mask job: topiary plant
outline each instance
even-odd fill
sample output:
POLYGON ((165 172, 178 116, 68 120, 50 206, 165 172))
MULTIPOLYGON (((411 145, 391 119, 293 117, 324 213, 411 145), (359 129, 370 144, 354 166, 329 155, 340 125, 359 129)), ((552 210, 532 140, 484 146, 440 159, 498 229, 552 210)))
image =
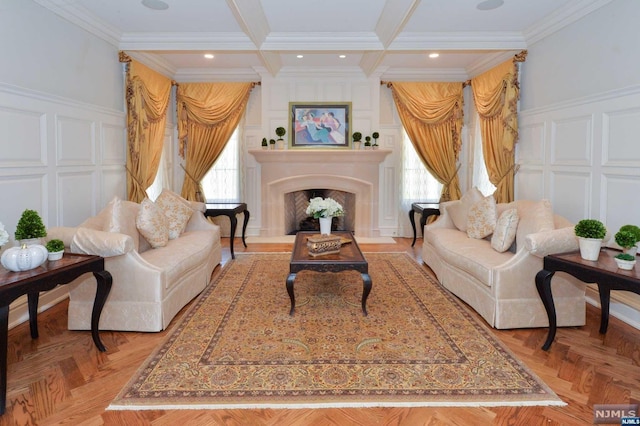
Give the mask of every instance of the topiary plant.
POLYGON ((268 146, 268 142, 266 138, 263 138, 261 144, 264 147, 268 146))
POLYGON ((371 146, 371 138, 370 136, 366 136, 365 138, 365 142, 364 145, 367 146, 371 146))
POLYGON ((635 257, 627 253, 620 253, 613 257, 620 259, 621 260, 631 261, 635 260, 635 257))
POLYGON ((286 131, 284 127, 277 127, 275 130, 276 134, 279 138, 279 140, 282 140, 282 138, 286 133, 286 131))
POLYGON ((379 139, 379 134, 378 132, 374 132, 372 133, 372 137, 374 140, 373 145, 376 146, 378 145, 377 142, 378 137, 379 139))
POLYGON ((621 247, 625 249, 628 249, 634 246, 637 242, 636 237, 633 232, 625 230, 620 230, 615 234, 614 238, 616 243, 621 247))
POLYGON ((640 242, 640 227, 634 225, 628 224, 627 225, 623 225, 619 230, 620 231, 625 231, 630 232, 634 235, 636 240, 635 243, 640 242))
POLYGON ((53 239, 49 241, 48 241, 45 246, 49 252, 56 253, 54 252, 59 252, 64 250, 64 243, 62 240, 58 239, 53 239))
POLYGON ((362 134, 360 132, 356 132, 352 135, 354 143, 355 142, 360 142, 362 138, 362 134))
POLYGON ((584 238, 600 239, 604 239, 606 235, 606 228, 603 223, 598 220, 594 219, 582 219, 575 225, 574 230, 576 236, 584 238))
POLYGON ((21 240, 35 238, 41 238, 46 237, 47 234, 46 229, 40 216, 35 210, 25 209, 16 227, 15 236, 15 240, 21 240))

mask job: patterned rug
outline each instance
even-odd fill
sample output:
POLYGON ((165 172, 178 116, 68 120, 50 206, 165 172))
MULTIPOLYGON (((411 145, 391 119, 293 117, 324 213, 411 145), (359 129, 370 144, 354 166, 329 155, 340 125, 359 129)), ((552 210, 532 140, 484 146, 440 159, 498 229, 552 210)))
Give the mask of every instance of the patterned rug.
POLYGON ((285 287, 290 255, 281 253, 265 254, 236 254, 237 259, 229 262, 174 328, 165 341, 148 359, 110 405, 109 409, 293 408, 328 407, 419 406, 566 405, 504 346, 450 294, 430 278, 425 269, 405 253, 366 253, 373 288, 367 302, 368 316, 364 317, 361 309, 362 279, 358 272, 322 273, 302 271, 295 278, 296 312, 289 317, 290 302, 285 287))

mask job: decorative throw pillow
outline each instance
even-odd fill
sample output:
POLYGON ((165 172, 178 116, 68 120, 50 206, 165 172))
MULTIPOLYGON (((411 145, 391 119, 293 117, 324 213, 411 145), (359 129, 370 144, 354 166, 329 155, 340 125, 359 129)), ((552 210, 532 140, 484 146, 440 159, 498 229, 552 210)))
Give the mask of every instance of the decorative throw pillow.
POLYGON ((110 232, 120 233, 128 235, 132 237, 136 252, 139 248, 139 236, 138 231, 136 228, 136 217, 139 207, 136 203, 122 200, 116 196, 109 204, 111 207, 111 215, 109 220, 105 225, 103 231, 110 232))
POLYGON ((166 246, 169 238, 169 231, 167 218, 160 208, 146 197, 141 203, 139 212, 136 218, 135 223, 138 230, 154 249, 155 248, 166 246))
POLYGON ((176 239, 184 230, 193 213, 193 209, 189 206, 189 202, 174 192, 164 188, 162 192, 158 197, 155 202, 168 218, 169 235, 169 239, 176 239))
POLYGON ((516 235, 516 245, 519 247, 524 247, 526 236, 533 233, 548 231, 555 229, 554 218, 551 202, 547 199, 538 201, 522 200, 518 202, 517 206, 519 218, 518 229, 516 235))
POLYGON ((496 205, 494 197, 491 195, 475 203, 468 212, 467 221, 467 235, 471 238, 480 239, 484 238, 493 233, 496 223, 496 205))
POLYGON ((496 223, 495 229, 491 241, 491 247, 498 252, 504 252, 508 250, 514 242, 519 219, 517 209, 513 208, 505 211, 501 214, 496 223))
POLYGON ((466 232, 467 228, 467 216, 470 208, 477 202, 483 199, 482 193, 475 187, 462 195, 460 202, 459 202, 447 207, 447 211, 456 227, 461 231, 466 232))

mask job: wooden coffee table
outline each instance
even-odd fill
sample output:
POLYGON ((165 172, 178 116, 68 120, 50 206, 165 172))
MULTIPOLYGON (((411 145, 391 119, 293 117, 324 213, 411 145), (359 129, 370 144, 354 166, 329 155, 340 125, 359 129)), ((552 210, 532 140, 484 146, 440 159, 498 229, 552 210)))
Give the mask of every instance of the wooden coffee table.
POLYGON ((354 238, 352 233, 348 231, 333 231, 332 235, 338 235, 344 238, 351 240, 352 242, 342 245, 340 253, 313 257, 309 255, 307 248, 307 238, 312 235, 316 235, 318 232, 297 232, 290 263, 290 273, 286 281, 286 286, 291 302, 290 315, 293 315, 295 308, 294 281, 298 272, 305 270, 320 272, 330 272, 355 271, 360 272, 363 280, 362 309, 364 315, 367 316, 366 301, 373 285, 368 272, 368 263, 354 238))

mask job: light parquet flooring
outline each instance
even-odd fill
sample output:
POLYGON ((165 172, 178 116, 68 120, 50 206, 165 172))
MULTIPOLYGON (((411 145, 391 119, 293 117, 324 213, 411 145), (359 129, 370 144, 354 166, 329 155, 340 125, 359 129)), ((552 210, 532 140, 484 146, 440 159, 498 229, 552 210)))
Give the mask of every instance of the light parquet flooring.
MULTIPOLYGON (((495 334, 530 368, 546 382, 568 405, 564 407, 400 408, 259 410, 184 410, 106 411, 108 405, 154 348, 162 341, 184 310, 174 320, 168 330, 158 333, 101 332, 102 339, 108 350, 101 354, 94 346, 89 332, 67 331, 67 302, 62 302, 38 316, 40 339, 31 340, 27 322, 10 330, 8 346, 8 388, 6 413, 0 417, 0 425, 48 425, 57 424, 80 425, 384 425, 584 425, 593 423, 593 404, 627 404, 640 402, 640 332, 612 317, 607 335, 598 334, 600 309, 587 305, 587 326, 576 328, 560 328, 549 352, 539 349, 546 338, 547 329, 494 330, 495 334)), ((405 251, 421 262, 421 239, 411 248, 411 238, 396 238, 397 244, 381 245, 360 245, 364 252, 405 251)), ((237 252, 290 252, 292 244, 251 244, 246 249, 238 238, 234 244, 237 252)), ((230 259, 229 238, 223 238, 223 264, 230 259)))

